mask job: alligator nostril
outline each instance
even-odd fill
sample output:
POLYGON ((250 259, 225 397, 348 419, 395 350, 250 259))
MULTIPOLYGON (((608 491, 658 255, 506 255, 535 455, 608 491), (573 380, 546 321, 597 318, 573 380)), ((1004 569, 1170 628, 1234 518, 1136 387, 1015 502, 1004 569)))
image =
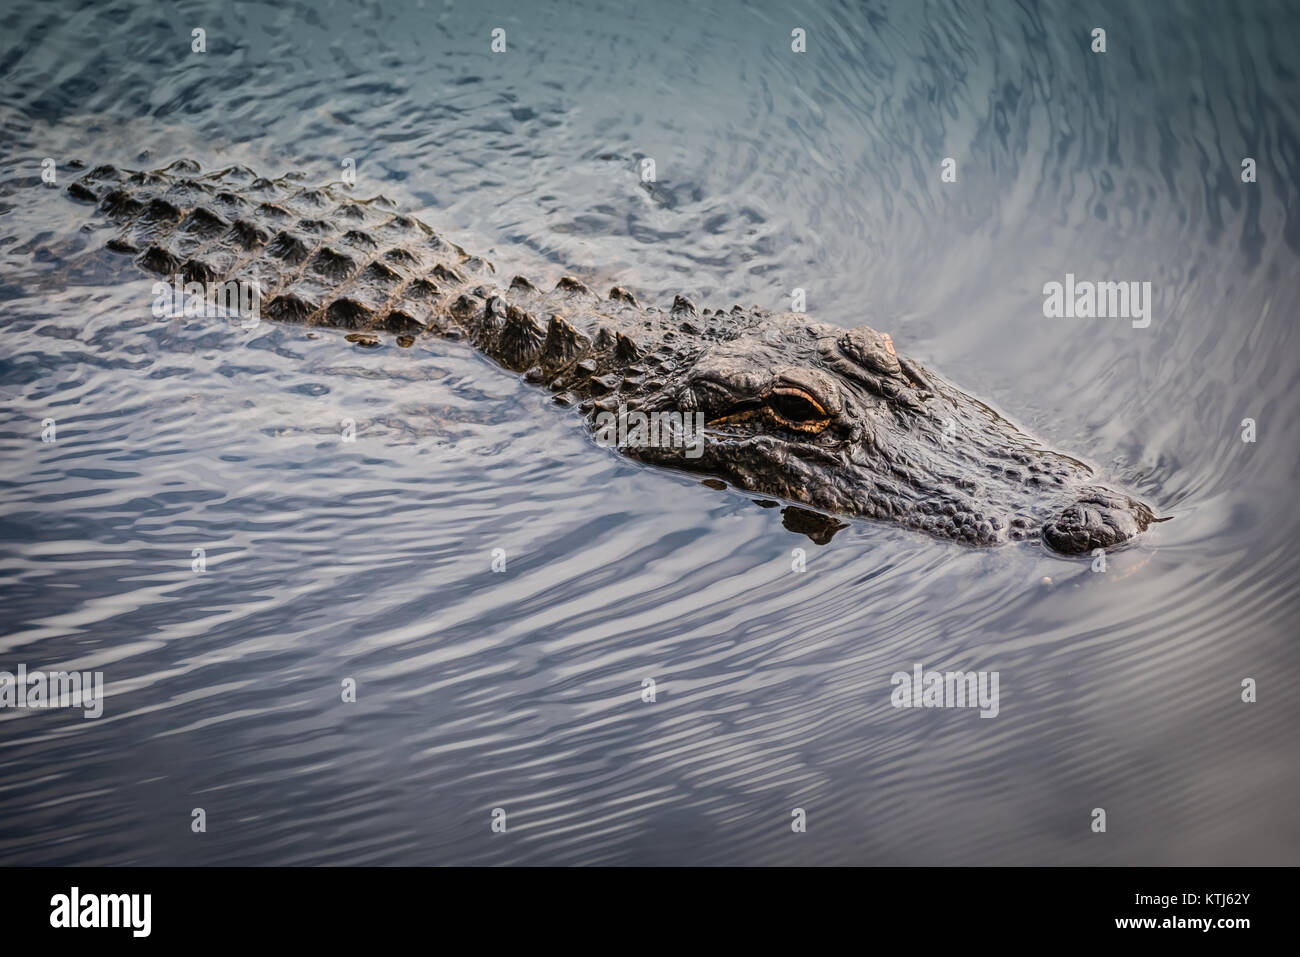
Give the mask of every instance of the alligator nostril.
POLYGON ((1063 554, 1079 554, 1088 553, 1097 548, 1107 548, 1127 541, 1146 529, 1153 518, 1151 511, 1145 506, 1123 495, 1103 489, 1088 490, 1087 497, 1069 506, 1042 527, 1042 538, 1054 550, 1063 554))

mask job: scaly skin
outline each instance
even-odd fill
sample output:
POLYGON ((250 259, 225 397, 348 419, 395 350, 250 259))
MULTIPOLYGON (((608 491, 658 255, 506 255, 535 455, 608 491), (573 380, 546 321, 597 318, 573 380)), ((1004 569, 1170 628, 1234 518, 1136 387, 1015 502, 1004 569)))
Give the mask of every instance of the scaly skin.
POLYGON ((296 176, 267 181, 241 166, 201 175, 198 165, 182 160, 162 170, 133 172, 98 166, 68 188, 73 197, 95 204, 121 231, 107 244, 156 274, 206 282, 257 281, 262 292, 262 315, 278 320, 346 329, 365 344, 385 330, 407 345, 419 334, 466 338, 500 365, 552 389, 561 404, 576 405, 593 428, 598 413, 618 410, 702 412, 708 424, 702 454, 692 459, 681 447, 627 447, 624 454, 661 465, 709 473, 740 487, 835 513, 896 522, 948 539, 981 546, 1040 536, 1049 547, 1067 555, 1111 547, 1138 535, 1154 520, 1150 508, 1095 482, 1088 466, 1046 449, 985 406, 895 352, 889 336, 865 326, 846 330, 799 315, 751 309, 701 310, 679 296, 668 311, 642 305, 618 286, 605 299, 568 276, 547 293, 518 276, 503 290, 492 280, 495 269, 378 198, 358 202, 336 185, 304 188, 296 176))

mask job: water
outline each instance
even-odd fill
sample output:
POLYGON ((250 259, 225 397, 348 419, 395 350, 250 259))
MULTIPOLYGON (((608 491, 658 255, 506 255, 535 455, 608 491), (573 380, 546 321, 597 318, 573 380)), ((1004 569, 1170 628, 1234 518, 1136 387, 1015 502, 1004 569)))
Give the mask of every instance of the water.
POLYGON ((1300 863, 1294 795, 1300 782, 1294 481, 1300 424, 1293 308, 1300 290, 1298 10, 1294 4, 690 3, 494 3, 8 4, 0 18, 0 449, 0 668, 102 670, 108 699, 97 721, 66 711, 0 710, 0 859, 8 863, 1086 863, 1300 863), (899 346, 1056 446, 1086 458, 1172 519, 1096 571, 1029 545, 977 551, 860 521, 821 546, 784 528, 780 510, 595 448, 573 414, 457 343, 359 350, 334 332, 151 319, 151 280, 99 249, 84 208, 39 183, 42 158, 100 163, 157 167, 180 157, 333 180, 352 157, 362 195, 381 192, 499 267, 550 283, 566 271, 664 303, 680 291, 703 303, 787 307, 797 286, 818 319, 890 330, 899 346), (890 676, 914 665, 999 672, 1000 714, 890 707, 890 676), (1044 319, 1041 287, 1066 276, 1153 282, 1153 322, 1044 319), (1092 27, 1107 29, 1107 53, 1088 50, 1092 27), (1258 183, 1241 183, 1241 158, 1256 160, 1258 183), (1258 702, 1241 702, 1242 679, 1258 681, 1258 702), (808 833, 791 833, 794 807, 806 809, 808 833), (193 28, 206 29, 207 53, 190 52, 193 28), (489 51, 495 27, 506 29, 507 53, 489 51), (807 53, 790 51, 793 28, 807 31, 807 53), (940 181, 942 158, 956 160, 957 182, 940 181), (1107 810, 1107 833, 1090 831, 1095 807, 1107 810), (493 808, 506 810, 507 833, 491 832, 493 808), (340 442, 341 419, 355 420, 356 442, 340 442))

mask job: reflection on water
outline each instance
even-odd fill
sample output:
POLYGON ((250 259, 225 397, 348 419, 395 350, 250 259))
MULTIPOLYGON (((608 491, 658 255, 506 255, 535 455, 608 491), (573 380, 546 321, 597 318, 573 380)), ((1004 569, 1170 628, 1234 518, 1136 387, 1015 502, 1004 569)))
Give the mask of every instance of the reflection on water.
POLYGON ((4 613, 0 667, 102 669, 110 698, 96 722, 58 711, 0 711, 0 856, 14 863, 1300 863, 1293 809, 1297 770, 1295 479, 1300 422, 1292 312, 1300 286, 1295 49, 1300 15, 1283 3, 1149 5, 914 3, 527 5, 430 3, 376 5, 14 5, 0 16, 5 162, 0 172, 0 582, 4 613), (749 301, 781 310, 797 286, 819 319, 888 329, 900 347, 1057 446, 1082 455, 1173 519, 1096 571, 1029 546, 977 551, 858 521, 819 545, 798 531, 801 518, 595 448, 570 412, 456 343, 358 350, 336 333, 150 318, 150 280, 102 254, 81 208, 39 182, 42 158, 157 166, 180 156, 329 179, 352 157, 363 193, 382 192, 510 273, 628 285, 645 300, 749 301), (890 675, 914 666, 999 672, 1000 714, 890 707, 890 675), (1042 285, 1066 276, 1152 282, 1153 323, 1042 317, 1042 285), (1107 809, 1108 833, 1090 833, 1092 808, 1107 809), (1096 25, 1108 29, 1107 53, 1087 48, 1096 25), (1259 681, 1259 702, 1240 702, 1245 677, 1259 681), (808 833, 791 833, 792 808, 807 810, 808 833), (193 27, 206 29, 207 53, 189 52, 193 27), (489 52, 493 28, 507 30, 507 53, 489 52), (490 832, 492 808, 507 811, 507 834, 490 832), (1241 183, 1242 158, 1255 159, 1259 182, 1241 183), (806 30, 807 53, 790 52, 792 28, 806 30), (44 419, 57 421, 57 442, 39 441, 44 419))

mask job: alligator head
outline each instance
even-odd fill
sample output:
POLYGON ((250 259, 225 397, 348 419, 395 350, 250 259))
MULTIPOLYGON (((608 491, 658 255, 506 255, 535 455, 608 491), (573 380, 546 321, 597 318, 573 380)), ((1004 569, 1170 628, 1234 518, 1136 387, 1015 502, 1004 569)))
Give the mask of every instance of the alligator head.
POLYGON ((805 504, 827 512, 894 521, 943 537, 980 545, 1039 536, 1054 550, 1069 555, 1114 546, 1140 533, 1154 519, 1150 510, 1126 495, 1095 484, 1086 464, 1045 449, 991 409, 896 353, 890 337, 866 326, 848 330, 789 313, 767 316, 762 325, 734 338, 708 343, 644 409, 700 412, 705 425, 702 447, 691 455, 666 446, 626 450, 640 459, 716 475, 738 487, 805 504))

